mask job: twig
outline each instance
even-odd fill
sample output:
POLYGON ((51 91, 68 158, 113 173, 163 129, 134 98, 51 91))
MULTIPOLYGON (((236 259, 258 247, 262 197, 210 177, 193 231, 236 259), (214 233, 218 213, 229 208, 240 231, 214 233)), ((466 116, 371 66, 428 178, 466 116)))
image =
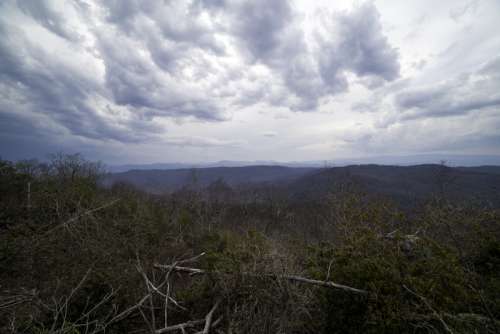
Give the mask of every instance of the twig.
POLYGON ((35 291, 34 291, 30 294, 31 293, 22 294, 7 296, 1 296, 0 299, 0 309, 7 308, 26 302, 29 302, 33 300, 35 296, 35 291))
POLYGON ((176 262, 178 264, 194 262, 198 260, 200 258, 206 254, 207 253, 203 252, 198 255, 194 256, 194 257, 183 260, 180 260, 176 262))
POLYGON ((155 327, 154 329, 144 313, 140 307, 139 309, 138 309, 141 315, 149 328, 151 332, 151 333, 155 333, 155 327))
POLYGON ((326 280, 324 281, 329 281, 330 277, 331 269, 332 264, 333 264, 334 259, 333 257, 330 261, 328 266, 326 280))

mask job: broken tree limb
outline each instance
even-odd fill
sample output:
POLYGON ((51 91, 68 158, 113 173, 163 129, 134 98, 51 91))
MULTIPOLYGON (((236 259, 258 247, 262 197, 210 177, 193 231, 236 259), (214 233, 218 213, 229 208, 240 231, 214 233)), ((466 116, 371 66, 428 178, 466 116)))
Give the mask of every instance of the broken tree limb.
POLYGON ((160 269, 166 269, 170 270, 171 269, 174 271, 182 272, 186 272, 192 274, 205 274, 210 273, 202 269, 193 268, 189 267, 178 266, 174 265, 165 265, 155 264, 154 267, 160 269))
POLYGON ((214 305, 205 318, 205 324, 204 329, 202 333, 204 334, 208 334, 209 333, 212 322, 212 318, 215 311, 220 304, 221 301, 219 299, 214 305))
POLYGON ((286 279, 297 282, 315 285, 333 288, 340 289, 349 292, 366 295, 368 294, 368 291, 351 287, 344 285, 335 283, 331 281, 325 281, 310 279, 298 276, 292 275, 270 275, 273 276, 278 277, 286 279))
POLYGON ((222 315, 213 322, 210 320, 213 318, 213 314, 215 310, 220 303, 220 301, 218 301, 206 316, 205 319, 192 320, 187 322, 170 326, 160 329, 156 330, 154 334, 160 334, 178 330, 184 333, 186 329, 195 327, 202 324, 205 324, 204 330, 195 333, 198 334, 209 333, 210 328, 213 328, 219 324, 222 320, 222 315))
POLYGON ((426 298, 418 294, 409 288, 405 285, 403 285, 403 288, 416 297, 422 301, 433 314, 441 323, 446 332, 450 334, 453 334, 453 332, 448 325, 444 320, 440 313, 438 312, 434 309, 426 298))
POLYGON ((176 263, 178 264, 194 262, 198 260, 200 258, 206 254, 207 253, 203 252, 193 257, 186 259, 177 261, 176 263))
MULTIPOLYGON (((351 287, 344 285, 335 283, 331 281, 326 281, 316 280, 294 275, 265 274, 261 275, 264 276, 285 279, 296 282, 327 287, 332 288, 343 290, 349 292, 358 294, 367 295, 368 291, 351 287)), ((222 274, 222 273, 206 271, 206 270, 195 268, 178 266, 166 265, 154 264, 156 268, 169 270, 173 269, 175 271, 188 273, 192 275, 205 274, 222 274)), ((260 276, 255 274, 243 273, 243 275, 254 276, 260 276)))
MULTIPOLYGON (((215 327, 221 322, 223 317, 221 316, 212 323, 210 328, 214 328, 215 327)), ((199 332, 194 333, 196 334, 202 334, 205 332, 203 331, 199 331, 199 332)))
POLYGON ((122 312, 114 317, 109 321, 106 323, 105 327, 111 324, 121 320, 128 316, 131 313, 135 310, 140 308, 145 301, 149 298, 149 294, 147 294, 136 304, 122 312))
POLYGON ((187 328, 191 328, 201 324, 205 323, 205 319, 200 319, 196 320, 188 321, 187 322, 170 326, 160 329, 156 330, 155 333, 158 334, 174 331, 178 330, 183 331, 187 328))
POLYGON ((101 206, 91 209, 88 210, 75 216, 64 222, 53 227, 46 231, 41 235, 42 237, 47 235, 51 233, 58 228, 67 227, 79 219, 87 215, 90 215, 95 212, 102 210, 111 206, 121 200, 119 199, 115 199, 101 206))

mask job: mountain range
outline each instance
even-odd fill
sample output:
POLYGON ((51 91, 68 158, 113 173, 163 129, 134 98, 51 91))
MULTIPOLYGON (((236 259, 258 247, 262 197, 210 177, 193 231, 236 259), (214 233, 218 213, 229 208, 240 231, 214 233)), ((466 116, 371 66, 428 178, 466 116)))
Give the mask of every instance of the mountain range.
POLYGON ((301 167, 317 168, 332 167, 340 167, 352 165, 377 164, 382 165, 395 165, 406 166, 424 164, 438 164, 445 161, 448 166, 463 166, 468 167, 490 165, 496 166, 500 165, 500 156, 490 155, 461 155, 439 154, 421 154, 417 155, 391 156, 379 156, 358 158, 302 161, 292 161, 284 162, 269 160, 243 161, 235 160, 225 160, 214 162, 200 163, 184 163, 180 162, 166 163, 138 164, 111 165, 107 166, 109 171, 113 173, 124 172, 131 170, 163 170, 182 169, 199 168, 224 167, 270 166, 301 167))
POLYGON ((146 170, 132 170, 124 172, 107 174, 103 184, 108 187, 118 183, 126 183, 144 191, 155 194, 171 193, 189 187, 204 189, 217 182, 222 182, 230 188, 262 188, 270 186, 281 189, 289 198, 297 200, 316 200, 345 185, 352 185, 365 192, 387 196, 405 204, 426 199, 435 194, 445 194, 452 200, 476 200, 496 206, 500 206, 500 166, 450 167, 437 164, 428 164, 408 166, 398 166, 369 164, 327 168, 271 166, 219 167, 162 170, 158 169, 146 170))

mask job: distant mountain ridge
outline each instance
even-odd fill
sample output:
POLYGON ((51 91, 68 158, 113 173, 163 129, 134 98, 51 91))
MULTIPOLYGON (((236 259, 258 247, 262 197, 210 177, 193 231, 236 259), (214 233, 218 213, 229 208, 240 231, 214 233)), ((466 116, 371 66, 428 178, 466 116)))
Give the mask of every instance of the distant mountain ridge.
POLYGON ((477 200, 484 203, 489 203, 500 207, 500 166, 458 167, 450 167, 434 164, 423 164, 425 165, 405 166, 356 165, 326 169, 298 179, 288 186, 289 191, 296 199, 307 200, 317 199, 336 189, 340 186, 350 184, 369 193, 384 195, 392 198, 401 203, 406 203, 417 200, 422 200, 432 195, 441 193, 451 200, 477 200))
POLYGON ((233 187, 245 184, 253 184, 272 183, 289 182, 316 170, 316 168, 293 168, 281 166, 247 166, 245 167, 218 167, 164 170, 157 169, 151 170, 134 170, 118 173, 113 173, 106 176, 104 183, 107 187, 120 182, 127 183, 145 191, 158 194, 176 191, 186 186, 195 186, 201 188, 207 187, 214 182, 221 180, 233 187))
POLYGON ((107 175, 104 181, 105 187, 118 183, 128 183, 144 191, 155 194, 170 193, 188 186, 195 186, 201 189, 206 188, 218 180, 233 188, 244 185, 249 187, 276 186, 290 198, 301 201, 318 200, 343 185, 353 185, 369 193, 378 194, 392 198, 401 203, 409 203, 416 200, 421 200, 441 192, 445 193, 450 199, 465 200, 473 199, 500 207, 500 166, 456 167, 447 167, 443 165, 430 164, 407 166, 353 165, 343 167, 319 168, 271 166, 222 167, 162 170, 135 170, 107 175))
POLYGON ((455 167, 461 166, 464 167, 483 166, 487 165, 500 166, 500 156, 490 155, 457 155, 435 154, 422 154, 418 155, 392 156, 382 156, 359 158, 324 160, 298 161, 281 162, 270 160, 242 161, 224 160, 215 162, 201 163, 163 163, 112 165, 108 166, 109 171, 113 173, 124 172, 131 170, 142 170, 161 169, 165 170, 199 168, 222 167, 274 166, 318 168, 331 167, 343 167, 351 165, 370 164, 407 166, 425 164, 438 164, 442 161, 445 161, 447 165, 455 167))
POLYGON ((164 170, 204 168, 229 167, 244 167, 267 166, 292 167, 320 167, 324 162, 311 161, 309 162, 290 162, 284 163, 273 161, 243 161, 221 160, 223 161, 204 163, 164 163, 142 164, 112 165, 107 167, 111 173, 124 172, 134 170, 164 170))

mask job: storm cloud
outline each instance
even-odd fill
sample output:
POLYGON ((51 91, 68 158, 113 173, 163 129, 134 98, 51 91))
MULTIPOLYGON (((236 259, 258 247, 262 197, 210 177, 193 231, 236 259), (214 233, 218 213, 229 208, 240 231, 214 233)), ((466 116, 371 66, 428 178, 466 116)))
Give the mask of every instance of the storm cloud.
POLYGON ((462 73, 455 77, 430 85, 422 87, 413 87, 398 93, 395 97, 396 104, 402 114, 402 118, 441 117, 461 115, 480 110, 490 108, 500 107, 500 57, 495 57, 482 66, 477 70, 473 72, 462 73))
MULTIPOLYGON (((300 0, 216 0, 155 1, 121 0, 99 1, 90 0, 58 1, 7 0, 0 3, 0 103, 1 155, 16 157, 53 151, 58 149, 91 152, 102 149, 99 157, 124 152, 139 159, 145 147, 151 158, 162 149, 185 160, 198 153, 203 160, 212 157, 225 159, 225 154, 239 148, 243 157, 253 153, 255 159, 266 159, 256 150, 280 134, 273 147, 263 147, 261 153, 272 155, 293 145, 311 151, 305 156, 292 158, 321 157, 333 147, 361 154, 369 148, 378 150, 392 140, 397 128, 416 127, 427 119, 445 119, 486 115, 496 120, 495 112, 500 106, 500 59, 494 52, 498 43, 486 33, 488 25, 471 24, 476 16, 483 15, 483 22, 495 22, 493 1, 479 4, 475 1, 447 2, 434 19, 427 6, 414 4, 415 17, 425 17, 426 23, 447 20, 451 32, 454 24, 462 35, 425 54, 405 40, 425 34, 422 24, 417 31, 397 32, 405 26, 392 9, 376 1, 362 1, 346 6, 334 4, 323 7, 300 0), (457 70, 457 50, 465 50, 478 40, 478 36, 485 36, 475 56, 457 70), (128 153, 134 146, 139 153, 128 153), (11 147, 22 142, 17 151, 11 147)), ((462 124, 460 138, 471 138, 482 129, 467 132, 462 124)), ((485 129, 485 143, 491 143, 495 136, 485 129)), ((481 147, 479 138, 470 141, 481 147)), ((420 147, 433 147, 431 142, 420 147)), ((415 145, 406 143, 414 151, 415 145)))

